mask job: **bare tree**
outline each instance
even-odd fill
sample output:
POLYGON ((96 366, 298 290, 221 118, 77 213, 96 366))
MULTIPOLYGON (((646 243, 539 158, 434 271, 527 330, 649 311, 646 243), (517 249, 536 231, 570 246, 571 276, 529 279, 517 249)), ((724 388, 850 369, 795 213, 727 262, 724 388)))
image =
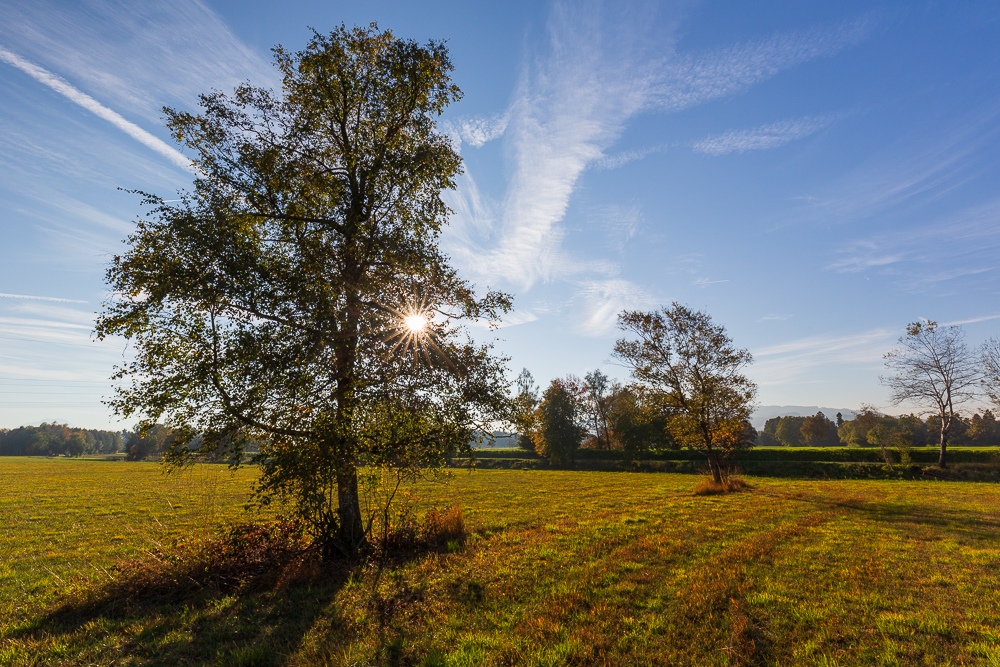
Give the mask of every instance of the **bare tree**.
POLYGON ((879 376, 880 382, 891 390, 892 404, 911 403, 925 408, 925 412, 936 413, 940 419, 940 446, 939 467, 945 468, 949 432, 956 418, 956 407, 977 395, 980 374, 975 360, 964 342, 964 332, 959 326, 939 327, 935 321, 909 323, 906 336, 899 338, 900 346, 884 355, 886 367, 894 374, 890 376, 879 376))
POLYGON ((994 405, 1000 407, 1000 341, 996 338, 989 338, 980 349, 983 372, 983 377, 981 381, 984 391, 994 405))
POLYGON ((609 409, 612 397, 621 389, 619 384, 597 369, 585 375, 585 393, 583 400, 589 423, 595 435, 598 449, 610 449, 609 409))

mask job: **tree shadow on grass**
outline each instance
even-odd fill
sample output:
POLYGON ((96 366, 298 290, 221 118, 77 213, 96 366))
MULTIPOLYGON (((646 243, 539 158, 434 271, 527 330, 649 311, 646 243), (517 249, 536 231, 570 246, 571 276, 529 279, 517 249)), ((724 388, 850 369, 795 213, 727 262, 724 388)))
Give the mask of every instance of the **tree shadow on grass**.
POLYGON ((877 500, 870 500, 860 496, 839 496, 810 493, 783 494, 756 491, 763 494, 788 500, 797 500, 829 509, 846 511, 862 517, 868 521, 897 525, 916 525, 934 529, 944 536, 995 542, 1000 538, 1000 517, 990 514, 942 505, 933 506, 926 503, 912 503, 877 500))
POLYGON ((67 651, 75 652, 77 663, 114 662, 127 657, 131 664, 184 664, 281 665, 304 650, 346 649, 354 636, 337 602, 341 591, 352 582, 371 590, 359 591, 366 616, 380 631, 368 649, 391 659, 394 638, 388 630, 395 616, 422 597, 422 592, 394 581, 383 591, 378 586, 384 572, 390 574, 407 562, 432 552, 448 552, 464 543, 466 532, 460 509, 456 507, 446 511, 430 510, 421 523, 412 522, 388 536, 382 545, 382 559, 321 561, 318 549, 309 546, 292 522, 234 524, 220 537, 197 544, 179 543, 165 552, 157 550, 138 559, 118 563, 116 577, 67 595, 51 611, 0 637, 32 650, 63 646, 58 658, 64 662, 67 651))
POLYGON ((127 656, 133 664, 152 665, 192 664, 281 665, 302 646, 304 638, 321 622, 329 639, 347 632, 338 609, 333 607, 340 591, 361 570, 358 564, 326 564, 306 580, 268 590, 256 589, 244 592, 192 587, 185 591, 181 583, 176 591, 125 600, 114 590, 97 588, 82 599, 68 599, 44 615, 2 636, 0 640, 16 640, 27 648, 34 644, 41 650, 52 645, 72 647, 82 662, 115 662, 127 656))

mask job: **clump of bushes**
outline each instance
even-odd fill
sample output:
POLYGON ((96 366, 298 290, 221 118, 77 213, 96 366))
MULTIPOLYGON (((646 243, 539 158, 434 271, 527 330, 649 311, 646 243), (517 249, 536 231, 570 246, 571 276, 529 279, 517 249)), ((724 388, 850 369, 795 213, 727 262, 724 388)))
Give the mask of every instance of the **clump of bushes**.
MULTIPOLYGON (((179 540, 170 545, 157 547, 137 557, 121 561, 110 570, 111 578, 97 586, 87 585, 70 593, 58 613, 75 613, 89 608, 135 604, 165 604, 209 599, 222 595, 240 595, 269 590, 279 590, 341 573, 362 564, 357 562, 328 563, 297 522, 285 519, 268 522, 253 521, 231 524, 217 537, 191 541, 179 540)), ((463 546, 468 535, 461 508, 454 506, 443 510, 434 507, 420 517, 410 509, 397 514, 391 525, 372 536, 368 557, 382 562, 415 556, 428 551, 455 551, 463 546)))
POLYGON ((702 496, 723 494, 737 492, 745 490, 749 488, 749 484, 743 479, 738 477, 727 477, 721 482, 717 482, 712 479, 707 480, 694 489, 694 495, 702 496))
POLYGON ((311 549, 298 524, 292 521, 279 520, 266 523, 252 521, 230 525, 220 536, 192 542, 179 541, 168 547, 153 549, 140 557, 119 562, 113 569, 114 579, 101 591, 109 598, 128 598, 132 599, 188 597, 199 592, 230 593, 286 586, 318 572, 318 555, 311 549))
POLYGON ((401 512, 390 526, 374 539, 375 548, 385 556, 398 556, 418 551, 431 550, 454 550, 463 545, 468 535, 461 508, 457 505, 447 509, 432 508, 421 519, 408 508, 401 512))

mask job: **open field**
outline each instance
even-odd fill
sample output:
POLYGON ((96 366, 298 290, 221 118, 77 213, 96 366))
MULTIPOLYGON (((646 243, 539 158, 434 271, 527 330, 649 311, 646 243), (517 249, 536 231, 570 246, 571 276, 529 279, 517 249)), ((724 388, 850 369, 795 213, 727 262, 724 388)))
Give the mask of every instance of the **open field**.
POLYGON ((50 613, 59 596, 87 579, 98 583, 114 560, 188 533, 209 532, 222 520, 237 515, 254 472, 245 469, 234 476, 221 466, 200 466, 178 478, 164 477, 156 464, 0 458, 0 664, 290 664, 559 665, 563 664, 1000 665, 1000 487, 992 484, 858 480, 828 482, 752 479, 749 493, 698 498, 690 492, 702 480, 690 475, 537 471, 460 471, 449 486, 427 485, 416 489, 426 505, 459 503, 476 534, 465 548, 398 564, 375 583, 371 569, 337 570, 309 585, 245 596, 215 597, 182 604, 159 602, 62 614, 50 613))

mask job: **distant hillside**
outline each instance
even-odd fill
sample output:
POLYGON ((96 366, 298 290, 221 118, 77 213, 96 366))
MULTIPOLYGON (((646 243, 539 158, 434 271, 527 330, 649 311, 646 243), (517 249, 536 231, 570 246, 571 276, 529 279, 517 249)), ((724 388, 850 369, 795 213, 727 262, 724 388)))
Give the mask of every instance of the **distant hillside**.
POLYGON ((751 420, 753 427, 759 430, 763 428, 767 420, 774 417, 789 416, 811 416, 821 411, 829 418, 835 421, 836 414, 840 412, 845 420, 853 420, 857 411, 849 409, 814 406, 777 406, 769 405, 759 407, 752 415, 751 420))
POLYGON ((493 434, 493 440, 486 439, 481 443, 474 441, 472 443, 472 449, 479 449, 506 448, 516 448, 518 444, 517 434, 495 431, 493 434))

